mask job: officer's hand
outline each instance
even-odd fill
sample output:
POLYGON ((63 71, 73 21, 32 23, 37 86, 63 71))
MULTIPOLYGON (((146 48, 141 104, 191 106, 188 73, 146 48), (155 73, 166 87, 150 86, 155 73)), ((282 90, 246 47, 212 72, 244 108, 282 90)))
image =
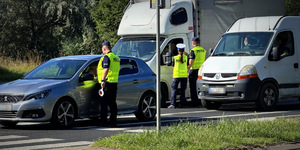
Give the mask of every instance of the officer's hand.
POLYGON ((101 86, 104 90, 105 86, 105 82, 101 82, 101 86))

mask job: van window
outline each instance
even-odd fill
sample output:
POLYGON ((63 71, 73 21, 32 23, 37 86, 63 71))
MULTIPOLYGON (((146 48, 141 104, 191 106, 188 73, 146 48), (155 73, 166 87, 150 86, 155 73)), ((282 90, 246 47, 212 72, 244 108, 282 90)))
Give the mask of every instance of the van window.
POLYGON ((188 19, 186 10, 184 8, 180 8, 178 9, 171 14, 170 20, 171 24, 175 25, 179 25, 187 22, 188 19))
POLYGON ((120 70, 119 75, 123 75, 134 74, 138 73, 138 69, 136 61, 129 59, 121 59, 120 64, 120 70))
POLYGON ((277 36, 273 45, 273 47, 277 47, 278 49, 278 55, 280 55, 280 59, 281 58, 289 56, 294 55, 294 42, 293 35, 291 31, 286 31, 279 33, 277 36))
POLYGON ((254 32, 256 33, 250 32, 242 32, 240 33, 235 33, 225 34, 222 38, 213 54, 213 56, 260 56, 264 55, 273 33, 269 32, 254 32))
POLYGON ((175 38, 177 39, 173 39, 170 41, 168 43, 164 49, 161 55, 161 65, 166 65, 163 60, 163 55, 166 55, 167 52, 171 52, 172 56, 174 56, 178 55, 178 51, 176 45, 179 43, 183 43, 183 39, 181 38, 175 38))

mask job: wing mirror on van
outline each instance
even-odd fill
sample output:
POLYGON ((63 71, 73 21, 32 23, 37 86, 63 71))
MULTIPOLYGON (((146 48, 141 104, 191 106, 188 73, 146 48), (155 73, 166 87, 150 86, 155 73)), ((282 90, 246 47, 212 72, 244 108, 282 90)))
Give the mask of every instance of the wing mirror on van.
POLYGON ((271 52, 269 56, 269 60, 274 61, 278 61, 280 59, 278 49, 278 47, 273 47, 271 52))
POLYGON ((79 79, 80 83, 81 82, 89 80, 94 80, 94 75, 87 73, 83 74, 79 79))
POLYGON ((172 53, 171 52, 167 52, 164 56, 163 54, 163 60, 164 64, 168 65, 166 66, 171 66, 172 64, 172 53))
POLYGON ((215 49, 211 48, 209 50, 209 55, 213 55, 212 54, 214 50, 215 49))

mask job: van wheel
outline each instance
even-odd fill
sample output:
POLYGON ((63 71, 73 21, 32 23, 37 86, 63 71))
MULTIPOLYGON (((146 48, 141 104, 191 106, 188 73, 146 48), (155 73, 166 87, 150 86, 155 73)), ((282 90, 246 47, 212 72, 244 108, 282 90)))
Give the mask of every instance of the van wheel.
POLYGON ((68 128, 72 127, 73 124, 75 119, 75 109, 74 104, 70 101, 66 99, 61 101, 57 102, 53 110, 51 122, 52 125, 57 128, 68 128))
POLYGON ((140 121, 149 121, 153 120, 156 114, 156 95, 153 93, 145 93, 140 100, 138 110, 135 114, 136 118, 140 121))
POLYGON ((206 108, 207 109, 219 109, 221 107, 222 103, 218 102, 210 101, 202 99, 201 100, 202 106, 206 108))
POLYGON ((0 121, 0 124, 6 127, 11 127, 15 126, 18 122, 16 121, 0 121))
POLYGON ((263 85, 260 91, 259 96, 256 102, 257 108, 267 111, 275 110, 278 99, 278 91, 275 85, 270 83, 267 83, 263 85))

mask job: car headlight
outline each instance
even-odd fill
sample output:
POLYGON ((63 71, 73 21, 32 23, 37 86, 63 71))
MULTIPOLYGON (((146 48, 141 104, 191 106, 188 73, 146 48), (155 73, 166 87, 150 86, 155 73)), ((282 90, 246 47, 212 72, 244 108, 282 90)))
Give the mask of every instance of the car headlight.
POLYGON ((251 65, 247 65, 243 67, 240 72, 238 77, 236 78, 239 79, 243 79, 254 78, 258 77, 257 71, 255 67, 256 66, 251 65))
POLYGON ((32 99, 38 100, 39 99, 43 99, 47 97, 51 91, 52 90, 46 90, 32 94, 29 95, 24 98, 24 101, 32 99))

